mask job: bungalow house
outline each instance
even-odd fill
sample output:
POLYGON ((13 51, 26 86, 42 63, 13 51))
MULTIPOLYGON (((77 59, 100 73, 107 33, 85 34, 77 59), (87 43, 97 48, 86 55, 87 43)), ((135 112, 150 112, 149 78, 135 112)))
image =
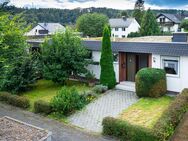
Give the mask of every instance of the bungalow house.
MULTIPOLYGON (((145 37, 141 37, 138 42, 138 38, 134 38, 137 40, 126 38, 125 41, 121 40, 121 41, 112 42, 112 49, 114 57, 114 67, 117 83, 119 83, 115 88, 122 89, 131 91, 135 91, 135 76, 138 71, 143 68, 147 67, 164 69, 167 73, 166 78, 167 76, 167 90, 174 92, 181 92, 184 88, 188 88, 188 33, 173 33, 173 37, 167 36, 165 40, 165 36, 159 37, 161 36, 145 37)), ((95 76, 98 80, 100 77, 100 65, 99 65, 101 53, 101 46, 102 42, 95 40, 84 40, 83 43, 86 48, 91 51, 91 57, 94 63, 88 66, 88 70, 94 73, 95 76)), ((44 41, 38 40, 34 41, 30 39, 29 43, 35 48, 39 47, 39 45, 44 41)))
POLYGON ((136 20, 134 19, 136 18, 129 18, 123 17, 121 18, 111 19, 110 18, 109 23, 111 27, 111 37, 120 38, 125 38, 127 37, 129 33, 134 32, 140 31, 139 30, 140 26, 136 20))
POLYGON ((179 18, 177 18, 179 17, 173 14, 172 14, 161 13, 157 15, 156 19, 160 26, 162 32, 178 32, 178 31, 180 27, 179 27, 181 22, 179 18))
POLYGON ((65 31, 65 27, 58 23, 38 23, 32 30, 25 34, 28 36, 34 36, 47 35, 51 35, 56 33, 57 32, 63 32, 65 31))
MULTIPOLYGON (((179 92, 183 90, 184 88, 188 88, 188 74, 187 76, 188 70, 188 33, 173 33, 172 41, 168 42, 116 42, 112 42, 112 49, 115 57, 119 56, 114 61, 114 68, 117 82, 120 83, 117 87, 122 88, 133 91, 135 90, 134 86, 135 78, 136 73, 141 69, 146 67, 159 68, 163 69, 167 72, 166 78, 167 76, 167 87, 168 91, 179 92)), ((99 62, 100 59, 101 41, 84 41, 84 45, 88 48, 87 49, 92 51, 92 57, 94 62, 99 62)), ((96 63, 92 64, 94 65, 89 65, 87 68, 95 74, 96 78, 100 78, 100 65, 96 63)))

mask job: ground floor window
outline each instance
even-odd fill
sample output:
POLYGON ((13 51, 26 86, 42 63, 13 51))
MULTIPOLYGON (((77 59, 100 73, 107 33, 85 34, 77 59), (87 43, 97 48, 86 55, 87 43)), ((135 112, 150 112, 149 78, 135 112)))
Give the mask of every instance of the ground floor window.
POLYGON ((168 75, 179 76, 179 58, 177 57, 164 57, 164 55, 161 59, 162 64, 162 68, 165 70, 168 75))

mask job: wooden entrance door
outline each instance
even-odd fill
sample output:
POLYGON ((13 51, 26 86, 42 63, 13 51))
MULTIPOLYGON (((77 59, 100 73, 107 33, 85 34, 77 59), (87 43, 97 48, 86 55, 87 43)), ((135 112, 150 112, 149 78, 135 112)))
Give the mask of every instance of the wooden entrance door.
POLYGON ((127 62, 126 60, 127 64, 126 70, 127 72, 127 81, 133 81, 134 82, 135 81, 136 69, 136 55, 134 54, 127 54, 127 62))

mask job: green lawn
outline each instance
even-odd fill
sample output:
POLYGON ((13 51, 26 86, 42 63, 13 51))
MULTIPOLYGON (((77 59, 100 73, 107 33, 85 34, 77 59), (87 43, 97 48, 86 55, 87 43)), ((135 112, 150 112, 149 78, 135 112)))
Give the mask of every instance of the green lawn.
MULTIPOLYGON (((31 106, 30 110, 34 109, 33 108, 33 105, 35 101, 40 100, 42 100, 50 102, 50 101, 57 93, 63 86, 61 85, 56 84, 51 81, 47 80, 40 80, 34 85, 33 85, 31 90, 26 92, 22 93, 23 96, 28 98, 30 100, 31 106)), ((79 82, 73 81, 68 81, 66 86, 69 88, 73 86, 80 92, 87 91, 89 90, 89 87, 85 84, 79 82)))
POLYGON ((152 128, 153 126, 160 117, 164 111, 169 105, 173 100, 173 98, 166 96, 159 98, 142 98, 136 103, 124 111, 120 114, 119 119, 125 120, 131 123, 131 124, 138 125, 148 128, 152 128))

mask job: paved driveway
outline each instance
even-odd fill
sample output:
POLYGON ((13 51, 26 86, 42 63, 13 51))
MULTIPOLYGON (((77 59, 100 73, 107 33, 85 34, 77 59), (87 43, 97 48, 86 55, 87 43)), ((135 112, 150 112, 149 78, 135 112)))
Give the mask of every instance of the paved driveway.
POLYGON ((102 131, 102 122, 103 118, 109 116, 113 117, 117 117, 123 110, 127 108, 131 105, 135 103, 138 99, 135 93, 133 92, 124 91, 120 90, 113 90, 108 92, 92 103, 89 104, 86 108, 81 111, 76 113, 70 117, 68 119, 72 125, 74 125, 80 127, 89 131, 100 132, 102 131))
MULTIPOLYGON (((52 131, 53 135, 52 136, 52 141, 110 141, 114 140, 112 139, 98 135, 96 135, 90 134, 74 128, 68 126, 64 124, 57 121, 40 116, 30 112, 21 110, 22 109, 17 108, 7 105, 0 103, 0 117, 7 116, 9 116, 33 125, 52 131)), ((1 141, 1 138, 0 140, 1 141)))

